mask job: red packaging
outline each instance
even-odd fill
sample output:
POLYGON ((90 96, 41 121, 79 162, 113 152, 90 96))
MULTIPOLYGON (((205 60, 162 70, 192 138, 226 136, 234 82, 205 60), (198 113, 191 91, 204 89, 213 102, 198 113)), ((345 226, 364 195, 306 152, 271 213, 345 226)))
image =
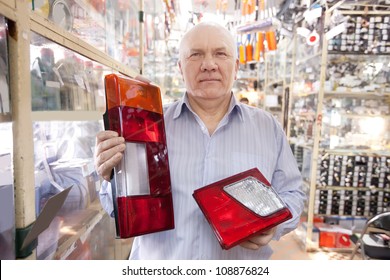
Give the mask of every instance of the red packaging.
POLYGON ((223 249, 229 249, 256 235, 273 227, 291 218, 292 214, 284 203, 273 189, 269 183, 257 168, 254 168, 203 187, 194 191, 193 196, 212 228, 220 244, 223 249))

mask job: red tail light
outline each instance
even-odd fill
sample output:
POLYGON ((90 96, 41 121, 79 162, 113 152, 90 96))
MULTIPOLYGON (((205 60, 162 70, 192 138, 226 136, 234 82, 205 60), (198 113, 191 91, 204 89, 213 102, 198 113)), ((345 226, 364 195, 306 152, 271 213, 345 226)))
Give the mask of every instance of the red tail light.
POLYGON ((157 86, 145 83, 140 81, 111 74, 105 77, 106 99, 107 110, 105 116, 105 127, 116 132, 126 139, 126 148, 123 160, 115 169, 112 184, 113 188, 114 210, 117 230, 117 234, 121 239, 174 228, 174 220, 167 147, 160 90, 157 86))
POLYGON ((258 169, 254 168, 219 181, 197 190, 192 194, 212 228, 222 248, 229 249, 253 236, 269 229, 291 218, 292 216, 290 211, 258 169))

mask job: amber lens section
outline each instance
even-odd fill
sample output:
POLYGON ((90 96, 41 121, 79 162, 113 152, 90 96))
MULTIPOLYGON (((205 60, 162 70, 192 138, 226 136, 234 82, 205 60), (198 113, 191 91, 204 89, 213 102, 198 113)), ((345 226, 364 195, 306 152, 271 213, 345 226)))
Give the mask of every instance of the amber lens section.
POLYGON ((119 76, 115 74, 110 74, 105 76, 105 81, 107 104, 109 110, 115 107, 122 106, 137 108, 161 114, 163 113, 162 106, 160 89, 156 86, 134 79, 126 77, 119 76))

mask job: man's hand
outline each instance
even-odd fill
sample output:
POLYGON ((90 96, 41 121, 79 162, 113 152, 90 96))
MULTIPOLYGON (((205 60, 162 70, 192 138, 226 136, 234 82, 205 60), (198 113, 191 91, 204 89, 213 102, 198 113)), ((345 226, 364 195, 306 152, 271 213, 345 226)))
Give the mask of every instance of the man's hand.
POLYGON ((241 246, 247 249, 257 250, 261 247, 267 245, 272 239, 276 231, 276 227, 273 227, 267 231, 263 232, 256 236, 255 236, 248 240, 241 243, 240 246, 241 246))
POLYGON ((111 131, 102 131, 97 134, 96 138, 95 159, 95 167, 98 174, 106 180, 110 182, 110 176, 113 168, 119 163, 123 156, 123 152, 125 149, 125 141, 123 137, 119 137, 117 132, 111 131))

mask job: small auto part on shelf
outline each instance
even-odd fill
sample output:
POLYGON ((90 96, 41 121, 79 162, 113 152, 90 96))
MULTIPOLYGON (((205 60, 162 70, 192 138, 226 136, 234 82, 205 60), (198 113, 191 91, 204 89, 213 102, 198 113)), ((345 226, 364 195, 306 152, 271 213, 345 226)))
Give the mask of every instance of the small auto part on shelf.
POLYGON ((61 27, 68 31, 72 30, 73 24, 73 16, 69 6, 68 2, 64 0, 56 0, 51 4, 50 8, 49 17, 56 25, 61 27))

